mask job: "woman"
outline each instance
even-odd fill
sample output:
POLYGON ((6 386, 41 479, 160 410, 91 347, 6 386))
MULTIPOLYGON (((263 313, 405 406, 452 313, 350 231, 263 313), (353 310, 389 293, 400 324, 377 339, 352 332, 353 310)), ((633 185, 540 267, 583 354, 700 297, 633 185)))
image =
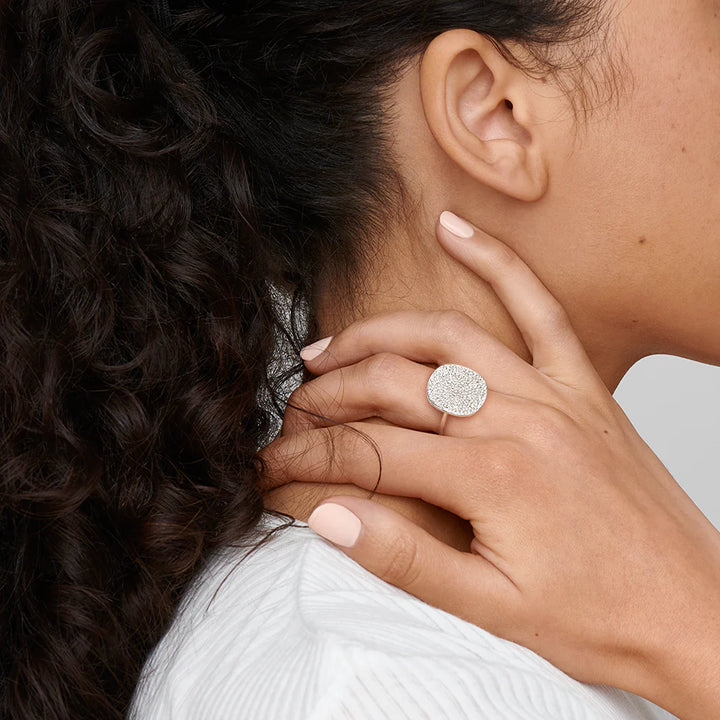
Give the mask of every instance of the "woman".
MULTIPOLYGON (((347 328, 331 314, 322 329, 328 338, 303 351, 310 371, 322 375, 291 398, 295 407, 311 407, 318 420, 289 411, 282 440, 264 454, 278 479, 353 484, 391 494, 420 497, 471 521, 469 539, 453 534, 457 525, 438 517, 413 517, 430 535, 399 516, 383 512, 382 503, 345 498, 308 518, 314 504, 339 490, 326 484, 307 504, 290 485, 274 495, 275 506, 308 521, 371 570, 429 602, 532 648, 578 679, 615 685, 647 696, 683 717, 714 717, 720 706, 720 678, 714 658, 720 645, 720 537, 630 428, 608 394, 628 367, 645 354, 665 351, 720 363, 720 325, 711 309, 719 298, 717 242, 705 238, 716 227, 718 204, 706 194, 689 198, 688 190, 715 186, 719 149, 704 118, 717 112, 716 75, 707 64, 718 52, 710 6, 633 2, 606 6, 608 36, 626 68, 613 108, 588 108, 580 121, 540 79, 525 79, 487 49, 484 39, 462 30, 438 35, 398 84, 394 100, 394 150, 401 159, 401 174, 422 191, 423 208, 451 205, 520 252, 563 302, 600 378, 589 368, 556 307, 520 273, 493 268, 518 265, 511 251, 482 240, 471 256, 472 227, 446 214, 443 247, 496 283, 531 349, 538 373, 526 373, 504 349, 482 337, 473 318, 527 358, 527 349, 487 311, 472 278, 437 254, 439 248, 416 237, 396 239, 399 260, 374 273, 376 287, 410 287, 401 300, 407 307, 460 307, 468 316, 380 315, 347 328), (422 393, 434 366, 455 361, 486 373, 492 393, 486 410, 471 421, 449 419, 446 430, 462 442, 434 438, 441 420, 422 393), (382 454, 381 474, 375 452, 344 429, 312 430, 332 424, 322 416, 365 432, 382 454), (419 272, 413 258, 430 257, 427 282, 411 282, 419 272), (361 421, 374 417, 419 432, 388 430, 361 421), (673 60, 659 69, 660 41, 673 60), (450 552, 431 537, 436 535, 466 553, 450 552), (602 242, 589 237, 602 226, 602 242)), ((388 309, 387 291, 363 313, 388 309)))
MULTIPOLYGON (((670 3, 525 0, 497 5, 478 2, 83 2, 10 0, 0 9, 2 113, 0 140, 0 233, 2 237, 3 465, 2 715, 15 718, 122 717, 134 696, 136 716, 178 712, 260 717, 270 701, 292 713, 313 706, 319 717, 350 712, 336 668, 323 666, 336 681, 332 696, 303 674, 302 644, 285 648, 285 680, 303 682, 278 689, 277 665, 246 665, 234 676, 231 653, 204 678, 237 695, 217 695, 185 682, 220 645, 247 658, 268 639, 258 632, 266 597, 251 593, 275 576, 292 577, 296 569, 291 532, 285 531, 245 560, 225 547, 252 544, 266 532, 258 450, 272 438, 271 412, 259 401, 263 390, 276 395, 284 377, 267 377, 277 336, 287 335, 298 350, 305 337, 277 311, 273 286, 290 289, 309 304, 311 335, 333 333, 353 318, 397 307, 481 309, 483 324, 521 352, 520 336, 486 286, 443 256, 424 229, 447 202, 476 222, 486 219, 466 211, 468 203, 488 214, 483 227, 525 238, 517 247, 565 305, 603 378, 616 382, 633 356, 662 347, 709 359, 717 352, 712 327, 690 323, 692 300, 712 298, 713 247, 703 244, 703 259, 679 267, 677 257, 700 257, 687 244, 713 222, 716 206, 700 192, 714 179, 714 73, 700 81, 685 71, 714 57, 713 7, 700 1, 682 11, 670 3), (249 615, 241 647, 227 634, 241 609, 249 615), (181 612, 135 688, 146 656, 168 629, 184 596, 181 612), (664 283, 650 302, 638 279, 664 283), (190 628, 210 630, 210 643, 199 647, 190 628), (669 222, 678 208, 686 221, 669 222)), ((455 684, 446 685, 440 706, 490 713, 501 696, 505 716, 637 717, 643 712, 619 692, 576 684, 540 657, 417 601, 413 608, 419 636, 444 653, 455 684), (516 692, 499 694, 509 676, 516 692)), ((443 663, 432 657, 404 664, 381 643, 360 653, 364 670, 383 655, 388 704, 422 687, 428 703, 443 663)), ((467 522, 418 503, 417 513, 443 522, 449 542, 470 542, 467 522)), ((379 581, 366 587, 380 611, 398 599, 379 581)))

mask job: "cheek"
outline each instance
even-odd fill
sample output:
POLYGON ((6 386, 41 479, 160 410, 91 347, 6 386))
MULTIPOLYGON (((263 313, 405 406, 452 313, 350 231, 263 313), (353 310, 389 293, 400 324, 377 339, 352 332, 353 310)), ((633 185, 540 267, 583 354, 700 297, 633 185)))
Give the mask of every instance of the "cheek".
POLYGON ((569 148, 552 156, 552 187, 540 206, 527 211, 527 225, 542 232, 543 243, 535 242, 533 232, 517 248, 548 281, 552 289, 573 312, 579 324, 595 327, 599 336, 648 352, 669 352, 720 362, 720 315, 714 310, 720 303, 720 21, 712 20, 719 4, 696 0, 623 0, 636 15, 629 30, 625 63, 632 75, 615 105, 593 109, 571 148, 565 139, 572 133, 557 133, 554 148, 569 148))
POLYGON ((711 8, 709 2, 673 3, 665 19, 672 22, 673 32, 669 33, 661 17, 656 28, 647 28, 648 35, 639 42, 634 55, 635 84, 618 115, 613 156, 618 166, 614 178, 626 195, 619 208, 626 218, 629 245, 643 244, 647 272, 655 281, 675 290, 679 301, 695 303, 703 296, 720 302, 718 283, 720 276, 720 30, 717 7, 711 8))
MULTIPOLYGON (((588 283, 599 294, 604 290, 609 294, 597 300, 609 312, 612 305, 617 323, 633 323, 668 350, 673 349, 697 356, 712 345, 720 345, 720 324, 709 309, 720 304, 720 73, 720 21, 708 2, 652 0, 655 20, 644 25, 627 51, 626 63, 634 78, 614 109, 591 120, 581 148, 573 161, 568 188, 584 188, 580 202, 575 192, 575 207, 567 207, 581 223, 584 216, 603 237, 585 237, 581 252, 594 264, 583 267, 588 283)), ((713 347, 712 358, 720 351, 720 347, 713 347)))
POLYGON ((620 101, 615 132, 615 160, 625 164, 626 185, 633 191, 634 199, 650 208, 648 221, 654 217, 666 222, 682 218, 689 232, 683 234, 692 238, 693 229, 705 231, 716 222, 720 213, 720 91, 720 2, 705 0, 635 0, 639 9, 645 9, 645 22, 633 36, 628 29, 627 69, 633 75, 625 97, 620 101))

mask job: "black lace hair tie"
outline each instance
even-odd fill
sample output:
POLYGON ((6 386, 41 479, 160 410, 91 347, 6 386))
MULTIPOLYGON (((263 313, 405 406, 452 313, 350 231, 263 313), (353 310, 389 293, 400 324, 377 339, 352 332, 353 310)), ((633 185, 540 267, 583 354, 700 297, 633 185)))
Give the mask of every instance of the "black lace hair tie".
POLYGON ((151 0, 150 4, 150 8, 154 19, 159 28, 164 32, 170 30, 172 23, 172 18, 169 6, 169 0, 151 0))

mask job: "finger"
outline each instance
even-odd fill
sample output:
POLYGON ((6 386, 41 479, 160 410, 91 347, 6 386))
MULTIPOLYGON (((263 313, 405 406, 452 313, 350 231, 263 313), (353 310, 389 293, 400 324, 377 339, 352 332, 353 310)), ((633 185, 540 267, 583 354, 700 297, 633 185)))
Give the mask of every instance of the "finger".
POLYGON ((379 353, 392 353, 420 363, 440 364, 457 363, 474 369, 485 377, 491 388, 505 392, 511 385, 517 394, 532 397, 538 392, 537 373, 513 352, 464 313, 453 310, 434 311, 396 311, 378 314, 356 321, 336 335, 318 356, 308 352, 312 346, 304 349, 302 355, 307 367, 313 374, 318 375, 351 365, 379 353))
MULTIPOLYGON (((286 435, 320 427, 378 417, 398 426, 425 432, 438 432, 443 413, 430 404, 427 397, 427 384, 433 370, 398 355, 379 353, 350 366, 329 372, 299 386, 289 398, 283 421, 282 435, 286 435)), ((484 405, 476 415, 469 417, 448 417, 443 434, 470 438, 485 423, 498 421, 494 412, 498 403, 498 393, 490 390, 484 405)), ((497 376, 491 372, 486 377, 487 381, 502 389, 517 391, 517 383, 512 383, 512 378, 497 376)))
POLYGON ((446 250, 476 274, 489 282, 519 328, 532 355, 534 366, 549 376, 557 378, 569 377, 575 382, 580 377, 597 376, 571 324, 565 310, 522 259, 507 245, 451 213, 445 212, 440 217, 437 230, 438 239, 446 250))
POLYGON ((379 503, 351 496, 338 496, 325 501, 314 510, 308 521, 311 529, 334 544, 355 561, 383 580, 410 593, 427 603, 498 634, 508 626, 513 607, 518 601, 518 591, 512 581, 485 558, 473 552, 462 552, 447 545, 397 512, 379 503))
POLYGON ((477 435, 471 439, 429 434, 390 425, 361 422, 310 430, 277 438, 257 454, 262 462, 262 490, 267 491, 290 482, 353 484, 369 491, 376 490, 384 494, 418 498, 447 510, 467 520, 473 520, 472 514, 479 513, 485 518, 485 511, 500 502, 508 502, 518 476, 527 471, 527 461, 517 441, 495 437, 489 428, 484 431, 484 438, 477 435))

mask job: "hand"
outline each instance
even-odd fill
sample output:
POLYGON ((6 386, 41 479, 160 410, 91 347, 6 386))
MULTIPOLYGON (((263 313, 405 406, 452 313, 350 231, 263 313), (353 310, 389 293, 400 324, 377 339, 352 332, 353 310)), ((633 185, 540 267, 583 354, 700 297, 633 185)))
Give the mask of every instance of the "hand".
POLYGON ((465 315, 455 312, 394 312, 355 322, 333 338, 325 352, 305 364, 316 377, 293 394, 293 404, 348 425, 339 426, 294 410, 287 412, 282 435, 261 452, 269 477, 280 483, 296 480, 355 484, 372 490, 378 481, 378 455, 355 429, 374 440, 382 458, 381 492, 423 499, 470 521, 475 535, 470 553, 452 549, 389 508, 358 497, 335 497, 316 508, 310 525, 322 533, 328 514, 344 510, 346 526, 332 539, 352 558, 383 579, 440 608, 530 648, 579 681, 609 684, 642 695, 684 718, 718 716, 720 704, 720 537, 634 430, 592 367, 562 308, 529 269, 507 246, 475 229, 471 238, 458 238, 440 226, 438 236, 446 250, 491 284, 519 327, 532 354, 533 366, 524 362, 465 315), (425 387, 433 366, 451 362, 474 368, 486 378, 490 391, 485 406, 472 418, 448 418, 444 436, 435 435, 441 415, 425 398, 425 387), (379 416, 393 425, 377 425, 363 420, 379 416))

